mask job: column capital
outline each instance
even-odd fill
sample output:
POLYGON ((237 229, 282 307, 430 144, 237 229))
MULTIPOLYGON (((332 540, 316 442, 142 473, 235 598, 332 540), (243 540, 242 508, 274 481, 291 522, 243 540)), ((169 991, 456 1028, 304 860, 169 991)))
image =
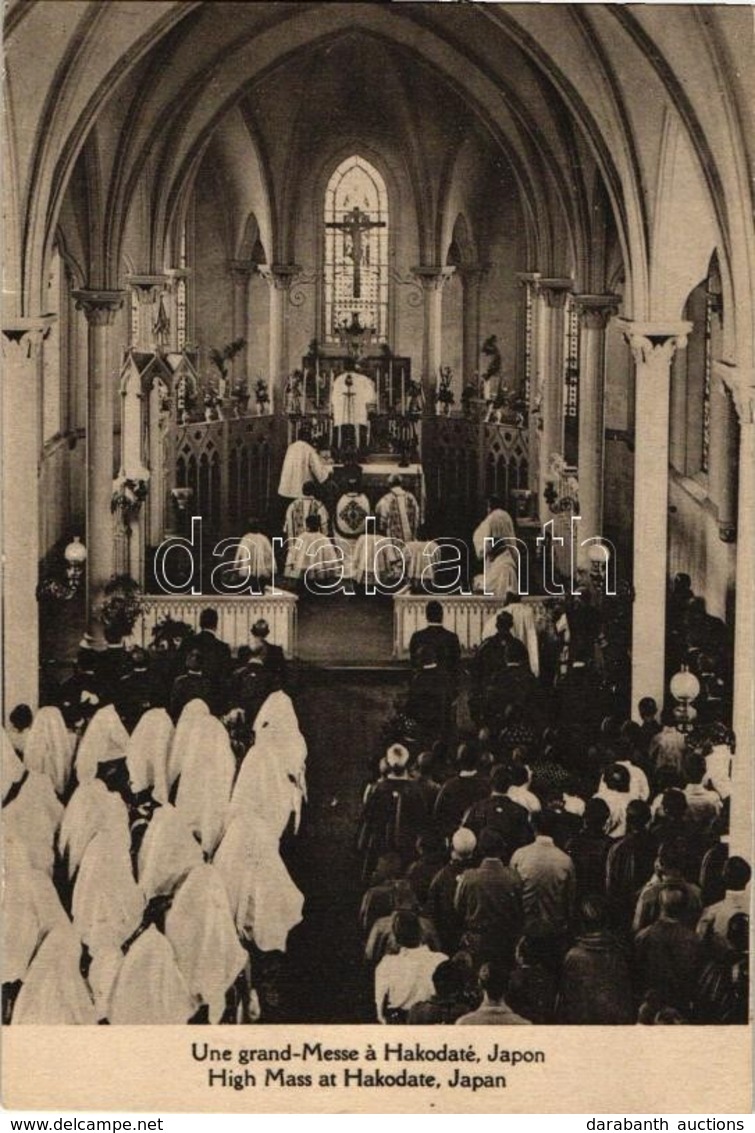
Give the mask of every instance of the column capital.
POLYGON ((523 272, 514 272, 517 282, 523 286, 535 286, 541 278, 541 273, 537 272, 523 272))
POLYGON ((257 265, 258 272, 273 289, 280 291, 287 291, 302 272, 301 265, 274 263, 257 265))
POLYGON ((228 269, 235 282, 246 282, 254 272, 256 266, 253 260, 232 259, 228 261, 228 269))
POLYGON ((668 368, 677 349, 686 347, 688 336, 693 328, 693 324, 687 321, 660 323, 638 322, 620 317, 618 324, 633 354, 637 366, 662 365, 668 368))
POLYGON ((19 317, 2 324, 2 355, 8 362, 35 359, 38 355, 43 341, 58 318, 57 314, 50 314, 37 317, 19 317))
POLYGON ((714 365, 715 371, 731 394, 741 427, 755 425, 755 376, 727 363, 717 362, 714 365))
POLYGON ((419 265, 411 268, 411 273, 416 279, 419 284, 426 292, 441 291, 446 283, 457 270, 454 265, 419 265))
POLYGON ((605 330, 611 317, 617 314, 621 301, 621 297, 613 294, 575 294, 573 298, 579 316, 580 324, 587 329, 605 330))
POLYGON ((478 264, 458 265, 456 268, 456 273, 462 281, 464 285, 470 284, 475 285, 479 283, 486 274, 490 271, 491 263, 476 263, 478 264))
POLYGON ((77 290, 72 293, 77 309, 83 311, 90 326, 108 326, 113 324, 117 313, 122 307, 126 292, 121 290, 77 290))
POLYGON ((168 285, 168 278, 165 274, 154 275, 128 274, 126 280, 128 288, 137 298, 140 305, 153 305, 157 300, 159 293, 168 285))
POLYGON ((573 291, 574 285, 573 279, 561 277, 555 278, 547 278, 539 276, 534 282, 536 292, 542 296, 547 306, 553 309, 562 309, 565 305, 567 295, 573 291))

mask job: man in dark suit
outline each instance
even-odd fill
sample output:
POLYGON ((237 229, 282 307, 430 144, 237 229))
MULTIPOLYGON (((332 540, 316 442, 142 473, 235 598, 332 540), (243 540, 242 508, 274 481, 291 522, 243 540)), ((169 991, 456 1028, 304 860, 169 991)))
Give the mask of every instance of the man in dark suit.
POLYGON ((251 728, 258 712, 264 702, 273 691, 285 688, 287 673, 287 665, 282 647, 271 643, 267 640, 270 631, 268 623, 264 619, 260 619, 251 627, 251 643, 245 664, 235 671, 231 696, 234 707, 241 707, 244 711, 247 727, 251 728))
POLYGON ((95 666, 95 677, 99 688, 101 705, 112 703, 115 699, 120 687, 120 680, 129 671, 129 662, 122 636, 119 630, 110 626, 104 627, 105 650, 97 652, 95 666))
POLYGON ((511 777, 508 768, 499 765, 493 771, 490 782, 491 792, 488 798, 479 800, 472 805, 464 817, 463 824, 479 838, 484 828, 497 830, 503 840, 505 848, 502 858, 508 861, 512 853, 521 846, 531 843, 534 839, 525 808, 506 796, 511 783, 511 777))
POLYGON ((228 693, 228 681, 232 666, 230 646, 217 636, 218 617, 216 609, 206 607, 200 614, 200 630, 188 638, 181 650, 185 659, 190 652, 198 652, 201 663, 201 671, 212 687, 212 699, 211 710, 218 714, 225 710, 228 693))
POLYGON ((450 678, 455 681, 458 675, 461 656, 461 649, 458 636, 443 626, 443 608, 439 601, 433 600, 427 603, 425 614, 428 625, 424 629, 415 631, 410 640, 409 648, 412 665, 416 668, 420 667, 419 660, 420 652, 425 646, 433 649, 439 667, 444 669, 450 678))

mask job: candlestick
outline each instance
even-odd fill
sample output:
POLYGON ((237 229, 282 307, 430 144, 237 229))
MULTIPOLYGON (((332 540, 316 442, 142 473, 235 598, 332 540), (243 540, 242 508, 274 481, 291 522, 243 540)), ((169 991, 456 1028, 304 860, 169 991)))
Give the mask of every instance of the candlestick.
POLYGON ((402 367, 400 371, 401 385, 401 411, 405 416, 406 410, 406 401, 405 378, 404 368, 402 367))
POLYGON ((388 409, 392 411, 394 398, 393 381, 393 366, 392 361, 389 361, 389 367, 388 371, 389 375, 388 384, 388 409))

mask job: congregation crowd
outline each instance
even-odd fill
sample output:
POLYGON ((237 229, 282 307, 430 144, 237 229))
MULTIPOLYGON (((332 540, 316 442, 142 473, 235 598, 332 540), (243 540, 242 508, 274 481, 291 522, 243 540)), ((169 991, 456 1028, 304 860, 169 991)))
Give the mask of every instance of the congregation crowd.
POLYGON ((511 1023, 624 1024, 745 1023, 748 1017, 749 863, 728 850, 728 818, 735 743, 728 722, 725 639, 716 620, 708 617, 685 576, 676 576, 669 602, 670 664, 684 663, 700 682, 696 719, 644 697, 638 706, 642 723, 630 721, 626 703, 629 611, 627 593, 595 603, 588 582, 542 626, 512 593, 468 665, 463 665, 457 637, 444 627, 441 603, 428 603, 427 624, 411 641, 414 674, 385 731, 386 753, 365 793, 359 836, 365 888, 360 914, 366 962, 374 976, 375 1011, 382 1023, 511 1023))

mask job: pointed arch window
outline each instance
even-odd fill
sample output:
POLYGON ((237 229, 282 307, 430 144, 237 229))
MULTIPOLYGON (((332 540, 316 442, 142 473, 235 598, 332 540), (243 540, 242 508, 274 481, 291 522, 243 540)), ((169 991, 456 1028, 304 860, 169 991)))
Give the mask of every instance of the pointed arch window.
POLYGON ((331 343, 338 340, 337 327, 353 323, 355 315, 362 327, 373 329, 380 342, 386 340, 388 325, 388 247, 389 227, 388 198, 384 180, 376 168, 359 155, 353 155, 340 164, 330 178, 325 194, 324 217, 324 292, 325 340, 331 343))

